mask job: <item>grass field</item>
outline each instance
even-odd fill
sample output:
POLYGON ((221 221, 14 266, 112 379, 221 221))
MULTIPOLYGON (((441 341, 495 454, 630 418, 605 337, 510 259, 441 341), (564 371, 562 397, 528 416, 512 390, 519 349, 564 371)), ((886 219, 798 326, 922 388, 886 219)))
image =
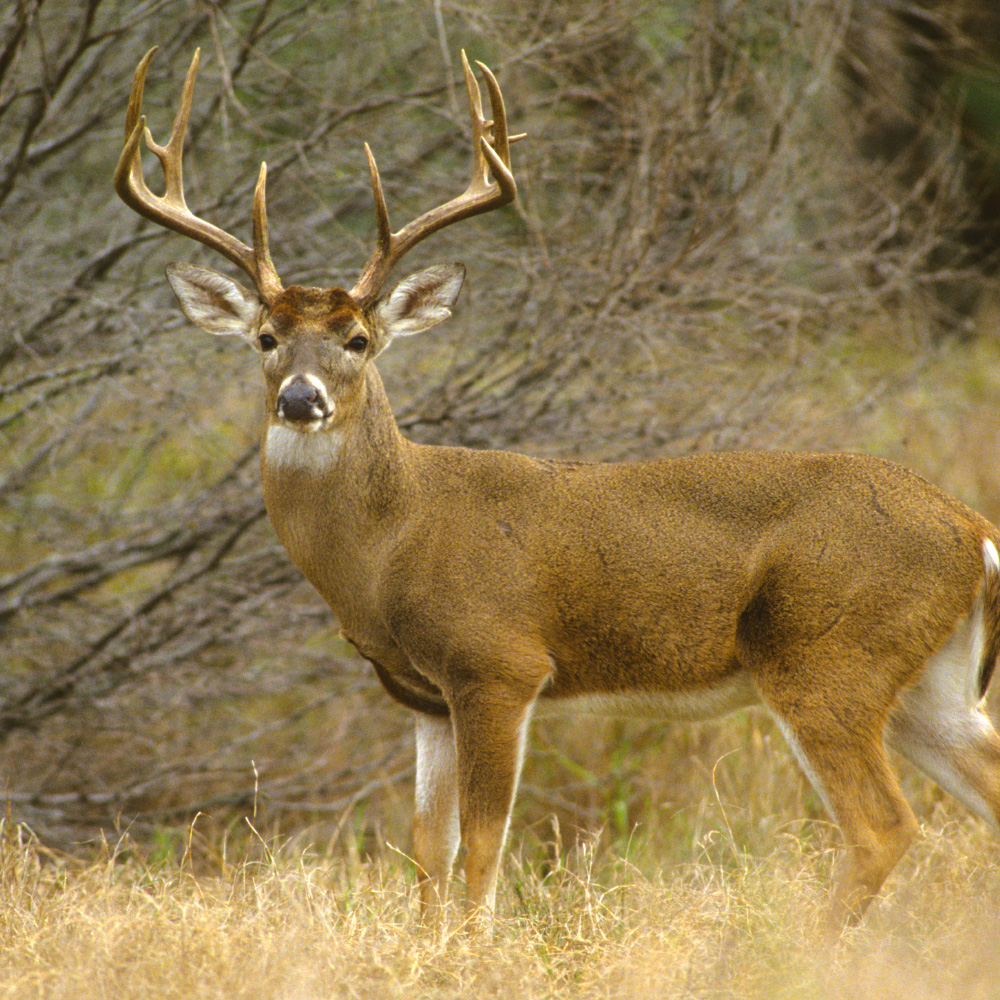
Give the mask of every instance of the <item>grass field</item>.
POLYGON ((516 843, 505 864, 493 942, 471 940, 454 927, 442 940, 419 928, 410 867, 402 855, 371 863, 312 856, 251 837, 235 859, 223 848, 196 863, 190 850, 178 862, 145 859, 126 837, 83 860, 54 855, 36 845, 27 831, 5 825, 0 858, 0 998, 151 1000, 174 998, 322 998, 567 997, 582 998, 761 997, 970 1000, 1000 996, 1000 876, 994 835, 976 822, 963 820, 925 827, 862 928, 849 931, 836 946, 825 944, 821 930, 832 854, 793 832, 779 837, 765 856, 732 856, 724 866, 698 858, 651 875, 582 844, 545 869, 526 864, 516 843))

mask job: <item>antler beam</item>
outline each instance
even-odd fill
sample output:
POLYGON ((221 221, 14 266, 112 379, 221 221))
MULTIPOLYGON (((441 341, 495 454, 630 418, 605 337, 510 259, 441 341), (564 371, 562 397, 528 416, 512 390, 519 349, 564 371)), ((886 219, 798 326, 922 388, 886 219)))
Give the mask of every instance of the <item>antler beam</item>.
POLYGON ((396 233, 392 233, 378 169, 369 145, 365 144, 371 177, 378 228, 376 247, 350 294, 363 307, 375 300, 394 266, 406 252, 430 234, 453 223, 510 203, 516 198, 516 184, 511 170, 509 145, 524 135, 509 136, 502 92, 492 72, 481 62, 476 62, 484 77, 490 97, 492 120, 483 116, 481 93, 463 50, 462 60, 469 103, 473 142, 472 178, 465 192, 452 200, 425 213, 396 233))
POLYGON ((268 304, 282 291, 282 284, 271 259, 268 247, 266 208, 266 164, 262 163, 254 196, 253 219, 253 249, 211 223, 194 215, 186 205, 183 188, 182 158, 200 52, 196 50, 185 80, 181 101, 167 144, 163 147, 154 141, 141 113, 145 79, 155 50, 155 46, 143 58, 135 71, 125 123, 125 144, 114 174, 114 188, 123 201, 139 214, 166 228, 194 239, 219 252, 247 273, 253 281, 262 300, 268 304), (159 158, 165 178, 165 193, 161 196, 155 195, 146 184, 142 168, 140 144, 144 134, 147 147, 159 158))

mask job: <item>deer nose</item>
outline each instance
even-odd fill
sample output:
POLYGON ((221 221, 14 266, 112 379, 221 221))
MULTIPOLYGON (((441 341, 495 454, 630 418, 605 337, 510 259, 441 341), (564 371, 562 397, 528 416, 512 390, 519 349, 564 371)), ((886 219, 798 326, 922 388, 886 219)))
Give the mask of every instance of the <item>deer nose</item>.
POLYGON ((329 414, 324 395, 317 386, 305 380, 296 380, 285 386, 278 395, 277 410, 280 416, 291 422, 306 423, 325 419, 329 414))

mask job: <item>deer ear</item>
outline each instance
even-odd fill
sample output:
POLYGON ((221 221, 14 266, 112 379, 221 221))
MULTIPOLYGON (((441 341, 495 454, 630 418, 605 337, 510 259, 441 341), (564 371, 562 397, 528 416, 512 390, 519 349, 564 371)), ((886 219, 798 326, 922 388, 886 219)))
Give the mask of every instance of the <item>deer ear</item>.
POLYGON ((377 303, 376 312, 383 324, 389 338, 411 335, 430 328, 451 315, 451 309, 460 291, 466 272, 464 265, 456 263, 433 266, 411 275, 402 281, 386 296, 377 303))
POLYGON ((258 296, 237 282, 210 268, 183 263, 171 263, 166 268, 166 275, 184 313, 189 320, 204 331, 216 335, 234 335, 254 343, 253 334, 262 305, 258 296))

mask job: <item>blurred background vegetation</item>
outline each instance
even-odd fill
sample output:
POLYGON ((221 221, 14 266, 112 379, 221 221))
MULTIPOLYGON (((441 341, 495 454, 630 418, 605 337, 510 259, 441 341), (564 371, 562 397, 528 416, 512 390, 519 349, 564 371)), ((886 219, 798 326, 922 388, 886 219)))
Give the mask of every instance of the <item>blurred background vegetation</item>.
MULTIPOLYGON (((124 828, 166 851, 189 849, 192 816, 209 845, 253 823, 358 859, 408 843, 412 772, 411 721, 337 637, 338 625, 285 557, 264 515, 257 473, 258 378, 251 354, 193 330, 176 309, 162 273, 172 258, 227 266, 203 249, 137 219, 110 191, 133 67, 157 43, 144 106, 154 137, 165 140, 193 50, 203 48, 186 159, 188 200, 195 210, 246 240, 258 161, 267 158, 272 251, 285 283, 351 285, 375 230, 362 142, 375 150, 396 226, 465 186, 470 153, 457 54, 463 47, 498 73, 513 130, 529 133, 514 149, 519 205, 439 234, 415 251, 406 268, 461 258, 470 272, 456 318, 427 336, 398 344, 379 363, 404 432, 420 441, 509 448, 551 457, 626 459, 744 446, 864 450, 909 464, 993 519, 1000 519, 996 271, 1000 252, 1000 12, 991 0, 685 0, 624 4, 614 0, 343 0, 11 0, 0 15, 0 785, 12 816, 63 850, 124 828)), ((527 765, 515 834, 540 851, 571 846, 581 831, 630 856, 683 857, 713 829, 748 850, 779 828, 821 811, 768 722, 753 713, 702 725, 580 719, 538 721, 527 765)), ((905 781, 920 816, 953 807, 908 770, 905 781)))

